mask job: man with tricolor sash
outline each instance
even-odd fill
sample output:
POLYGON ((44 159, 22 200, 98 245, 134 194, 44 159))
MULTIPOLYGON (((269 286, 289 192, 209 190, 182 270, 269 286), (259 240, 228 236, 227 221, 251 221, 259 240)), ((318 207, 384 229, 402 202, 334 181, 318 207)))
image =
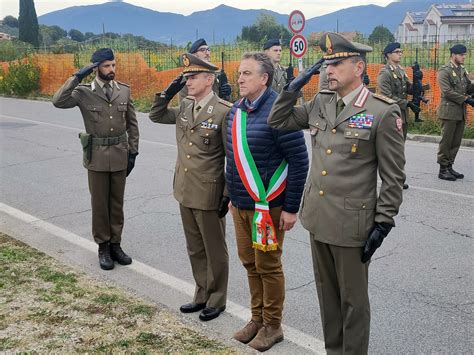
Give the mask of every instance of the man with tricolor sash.
POLYGON ((239 258, 247 271, 251 300, 251 320, 246 326, 234 334, 234 338, 260 351, 269 350, 274 344, 283 340, 283 332, 281 326, 283 304, 285 296, 285 284, 281 259, 284 234, 293 227, 296 221, 308 168, 308 157, 302 130, 284 131, 271 128, 267 123, 268 114, 278 94, 271 88, 274 71, 274 67, 269 57, 263 53, 252 52, 244 54, 240 63, 238 84, 242 98, 235 103, 231 110, 227 127, 226 175, 227 189, 230 196, 239 258))
POLYGON ((381 95, 371 93, 363 84, 363 77, 366 67, 365 54, 373 49, 369 46, 349 41, 337 33, 325 33, 319 42, 326 54, 319 62, 304 71, 281 92, 274 105, 268 121, 271 126, 280 129, 308 129, 311 137, 312 164, 304 195, 300 217, 304 227, 309 231, 315 278, 320 308, 326 350, 328 354, 368 354, 370 323, 370 308, 368 292, 368 267, 371 257, 395 224, 394 219, 401 205, 404 177, 404 139, 400 109, 394 100, 381 95), (325 62, 329 90, 322 90, 310 101, 300 106, 294 106, 299 91, 325 62), (377 174, 381 179, 380 191, 377 190, 377 174))
POLYGON ((183 72, 162 92, 157 94, 149 116, 153 122, 176 125, 176 137, 178 153, 173 184, 174 196, 179 204, 188 253, 196 286, 193 302, 180 306, 180 312, 189 313, 201 311, 199 318, 203 321, 208 321, 217 317, 225 310, 226 304, 228 276, 228 255, 225 237, 225 216, 228 210, 229 199, 225 194, 225 179, 224 174, 225 152, 226 118, 232 105, 218 97, 212 90, 216 72, 218 68, 211 63, 191 54, 187 53, 182 55, 184 67, 183 72), (182 89, 185 84, 189 95, 181 101, 179 107, 168 107, 171 100, 182 89))

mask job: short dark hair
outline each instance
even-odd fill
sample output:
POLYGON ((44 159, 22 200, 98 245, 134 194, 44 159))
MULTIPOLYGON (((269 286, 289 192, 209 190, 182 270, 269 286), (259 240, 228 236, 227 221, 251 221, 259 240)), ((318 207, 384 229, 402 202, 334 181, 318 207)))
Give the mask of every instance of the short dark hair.
POLYGON ((249 59, 253 59, 259 63, 260 71, 261 74, 267 73, 268 77, 268 79, 266 85, 268 88, 272 85, 274 73, 274 67, 270 58, 268 55, 262 52, 246 52, 242 55, 241 60, 249 59))

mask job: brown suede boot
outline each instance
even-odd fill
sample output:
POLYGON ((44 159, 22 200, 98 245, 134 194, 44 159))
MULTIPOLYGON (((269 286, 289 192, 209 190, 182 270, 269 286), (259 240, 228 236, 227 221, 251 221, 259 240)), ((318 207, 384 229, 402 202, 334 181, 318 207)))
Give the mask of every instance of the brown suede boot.
POLYGON ((246 344, 252 340, 257 334, 260 328, 264 325, 260 322, 254 321, 255 320, 250 320, 243 328, 236 332, 233 336, 233 338, 245 344, 246 344))
POLYGON ((276 327, 268 325, 264 325, 258 332, 255 337, 248 345, 257 350, 263 352, 270 349, 275 344, 280 342, 284 339, 283 335, 283 331, 281 326, 276 327))

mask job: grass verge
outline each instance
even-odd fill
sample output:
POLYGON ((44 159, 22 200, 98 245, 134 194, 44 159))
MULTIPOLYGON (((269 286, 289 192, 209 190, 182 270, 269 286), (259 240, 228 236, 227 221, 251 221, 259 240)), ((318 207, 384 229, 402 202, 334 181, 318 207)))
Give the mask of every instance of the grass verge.
POLYGON ((227 354, 237 352, 223 343, 204 336, 185 324, 169 311, 121 290, 89 277, 66 266, 46 255, 0 232, 0 315, 0 352, 77 353, 101 352, 112 353, 210 353, 227 354))

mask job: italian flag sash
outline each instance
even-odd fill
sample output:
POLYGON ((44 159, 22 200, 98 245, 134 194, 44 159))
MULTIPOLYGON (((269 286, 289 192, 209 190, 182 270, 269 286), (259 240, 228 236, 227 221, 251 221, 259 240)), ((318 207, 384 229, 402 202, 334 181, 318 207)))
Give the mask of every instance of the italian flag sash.
POLYGON ((276 250, 278 246, 275 227, 272 221, 269 211, 269 202, 281 194, 284 190, 287 184, 288 164, 284 159, 271 178, 269 185, 266 191, 262 180, 250 151, 247 140, 246 128, 247 124, 247 112, 237 109, 233 120, 232 129, 232 142, 235 161, 239 175, 247 191, 255 202, 255 210, 252 228, 252 239, 254 248, 264 251, 269 251, 276 250))

